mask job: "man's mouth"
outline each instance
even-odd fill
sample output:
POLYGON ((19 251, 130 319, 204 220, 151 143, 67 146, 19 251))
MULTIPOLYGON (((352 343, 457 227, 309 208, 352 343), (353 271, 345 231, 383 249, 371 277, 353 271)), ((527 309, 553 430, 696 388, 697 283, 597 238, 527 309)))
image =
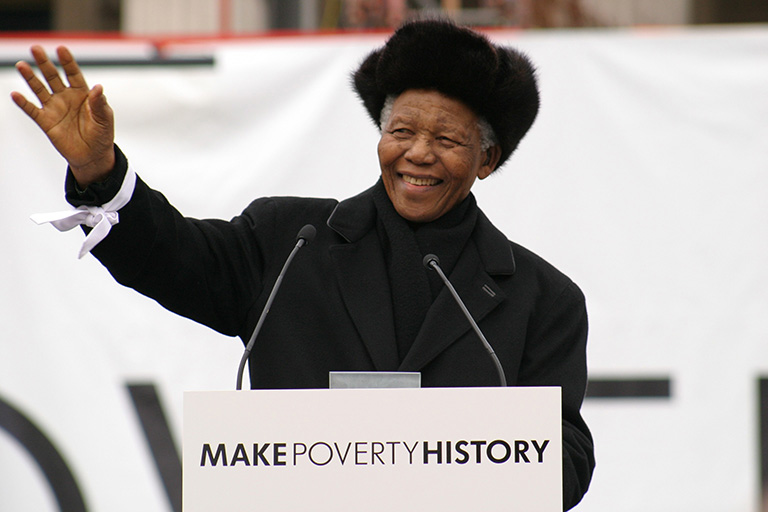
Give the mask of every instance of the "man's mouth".
POLYGON ((405 182, 417 186, 433 186, 439 184, 441 180, 434 178, 421 178, 407 175, 403 174, 402 177, 405 182))

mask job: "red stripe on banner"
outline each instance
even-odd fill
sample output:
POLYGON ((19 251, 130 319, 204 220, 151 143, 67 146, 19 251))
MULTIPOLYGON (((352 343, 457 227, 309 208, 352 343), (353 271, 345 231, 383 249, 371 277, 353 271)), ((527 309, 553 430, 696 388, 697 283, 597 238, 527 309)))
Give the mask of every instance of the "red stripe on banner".
MULTIPOLYGON (((230 0, 222 0, 220 11, 221 19, 219 33, 175 34, 134 35, 111 31, 18 31, 0 32, 0 42, 24 39, 43 40, 67 40, 127 42, 148 42, 158 46, 164 46, 174 44, 205 43, 213 43, 231 41, 248 41, 270 39, 299 38, 319 38, 339 36, 378 36, 391 34, 393 29, 383 28, 319 29, 315 30, 283 29, 274 29, 261 32, 253 32, 233 33, 231 23, 232 13, 230 0)), ((522 34, 526 30, 514 27, 490 27, 477 29, 490 34, 501 32, 507 34, 522 34)))

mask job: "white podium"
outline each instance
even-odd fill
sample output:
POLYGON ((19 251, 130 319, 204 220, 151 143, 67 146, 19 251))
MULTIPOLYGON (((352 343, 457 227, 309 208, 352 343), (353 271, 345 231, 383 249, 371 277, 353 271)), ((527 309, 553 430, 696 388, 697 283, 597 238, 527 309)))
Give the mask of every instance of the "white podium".
POLYGON ((562 508, 562 474, 561 395, 558 387, 270 390, 185 393, 183 439, 183 508, 184 512, 307 511, 483 511, 560 512, 562 508))

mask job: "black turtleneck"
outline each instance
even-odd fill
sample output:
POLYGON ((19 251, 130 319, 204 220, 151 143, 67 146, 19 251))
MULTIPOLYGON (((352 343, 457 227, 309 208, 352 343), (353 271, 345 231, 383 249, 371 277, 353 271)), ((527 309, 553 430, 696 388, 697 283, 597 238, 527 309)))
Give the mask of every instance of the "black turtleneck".
POLYGON ((374 188, 373 196, 377 211, 377 232, 383 248, 391 291, 396 335, 400 360, 407 354, 420 329, 429 308, 444 286, 436 272, 426 269, 422 263, 424 255, 431 253, 439 257, 441 266, 446 275, 450 275, 474 228, 477 217, 477 204, 472 194, 443 216, 431 222, 419 223, 407 221, 396 212, 385 190, 383 183, 380 179, 374 188))

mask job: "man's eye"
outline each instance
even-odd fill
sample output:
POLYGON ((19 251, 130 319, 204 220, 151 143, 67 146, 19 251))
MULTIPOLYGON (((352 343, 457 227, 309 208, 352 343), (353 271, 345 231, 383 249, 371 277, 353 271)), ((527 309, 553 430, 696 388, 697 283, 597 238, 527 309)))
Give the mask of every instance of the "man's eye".
POLYGON ((439 142, 445 146, 449 147, 453 147, 458 145, 460 144, 456 141, 448 137, 442 136, 436 137, 439 142))

